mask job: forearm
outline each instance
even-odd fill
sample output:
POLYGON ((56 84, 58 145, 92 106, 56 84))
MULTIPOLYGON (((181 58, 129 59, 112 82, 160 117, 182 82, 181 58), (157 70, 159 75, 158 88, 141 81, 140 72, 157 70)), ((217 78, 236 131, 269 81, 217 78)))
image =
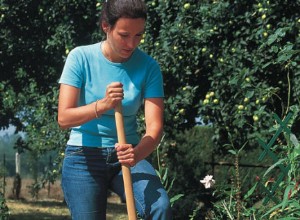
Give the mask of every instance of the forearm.
POLYGON ((96 106, 96 102, 93 102, 87 105, 78 107, 62 109, 59 111, 58 118, 58 122, 61 128, 64 129, 81 125, 89 121, 101 116, 106 110, 105 111, 103 100, 99 100, 96 106))
POLYGON ((135 157, 136 163, 144 159, 150 155, 156 148, 159 144, 161 140, 162 134, 162 128, 158 129, 155 129, 151 131, 146 132, 146 133, 142 138, 138 145, 134 148, 135 153, 135 157))

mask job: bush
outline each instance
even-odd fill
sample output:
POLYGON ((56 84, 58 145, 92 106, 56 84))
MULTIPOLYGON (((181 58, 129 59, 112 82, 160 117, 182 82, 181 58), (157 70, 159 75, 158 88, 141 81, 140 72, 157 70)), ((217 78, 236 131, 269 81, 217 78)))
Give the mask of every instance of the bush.
POLYGON ((208 205, 210 203, 207 192, 200 183, 200 181, 207 173, 211 173, 211 166, 208 164, 211 160, 213 148, 212 138, 213 130, 210 126, 198 126, 183 132, 178 132, 178 133, 173 140, 167 140, 162 143, 160 154, 160 165, 168 168, 170 178, 174 180, 173 187, 170 193, 171 197, 178 194, 185 194, 179 201, 174 204, 174 214, 176 219, 185 219, 191 212, 192 208, 196 208, 200 203, 208 205))

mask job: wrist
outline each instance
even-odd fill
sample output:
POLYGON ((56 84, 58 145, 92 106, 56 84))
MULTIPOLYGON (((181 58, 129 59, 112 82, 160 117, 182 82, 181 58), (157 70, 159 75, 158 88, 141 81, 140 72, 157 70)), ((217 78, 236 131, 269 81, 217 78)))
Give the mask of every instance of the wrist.
POLYGON ((139 158, 139 149, 136 147, 135 146, 133 150, 134 152, 134 160, 136 165, 140 160, 141 160, 143 159, 139 158))
POLYGON ((95 117, 98 118, 100 117, 100 114, 98 112, 98 102, 101 100, 98 100, 100 99, 96 100, 94 108, 95 117))
POLYGON ((94 102, 95 103, 94 106, 94 114, 96 118, 99 118, 101 115, 102 114, 108 110, 109 110, 108 106, 107 106, 105 98, 103 99, 99 99, 94 102))

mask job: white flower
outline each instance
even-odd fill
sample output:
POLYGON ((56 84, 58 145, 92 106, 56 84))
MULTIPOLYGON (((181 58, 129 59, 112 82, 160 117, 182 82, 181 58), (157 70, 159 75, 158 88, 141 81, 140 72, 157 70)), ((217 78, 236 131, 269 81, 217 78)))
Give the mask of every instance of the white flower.
POLYGON ((208 175, 202 180, 199 181, 204 185, 206 189, 212 188, 215 183, 215 180, 214 180, 212 175, 208 175))

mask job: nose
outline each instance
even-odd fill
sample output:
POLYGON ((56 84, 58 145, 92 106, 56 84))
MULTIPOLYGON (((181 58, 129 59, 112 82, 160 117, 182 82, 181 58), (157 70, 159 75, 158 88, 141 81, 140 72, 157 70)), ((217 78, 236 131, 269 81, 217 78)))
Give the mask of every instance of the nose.
POLYGON ((128 38, 127 44, 127 48, 129 49, 133 49, 131 50, 135 49, 140 42, 140 39, 135 38, 137 37, 133 37, 129 39, 128 38))

